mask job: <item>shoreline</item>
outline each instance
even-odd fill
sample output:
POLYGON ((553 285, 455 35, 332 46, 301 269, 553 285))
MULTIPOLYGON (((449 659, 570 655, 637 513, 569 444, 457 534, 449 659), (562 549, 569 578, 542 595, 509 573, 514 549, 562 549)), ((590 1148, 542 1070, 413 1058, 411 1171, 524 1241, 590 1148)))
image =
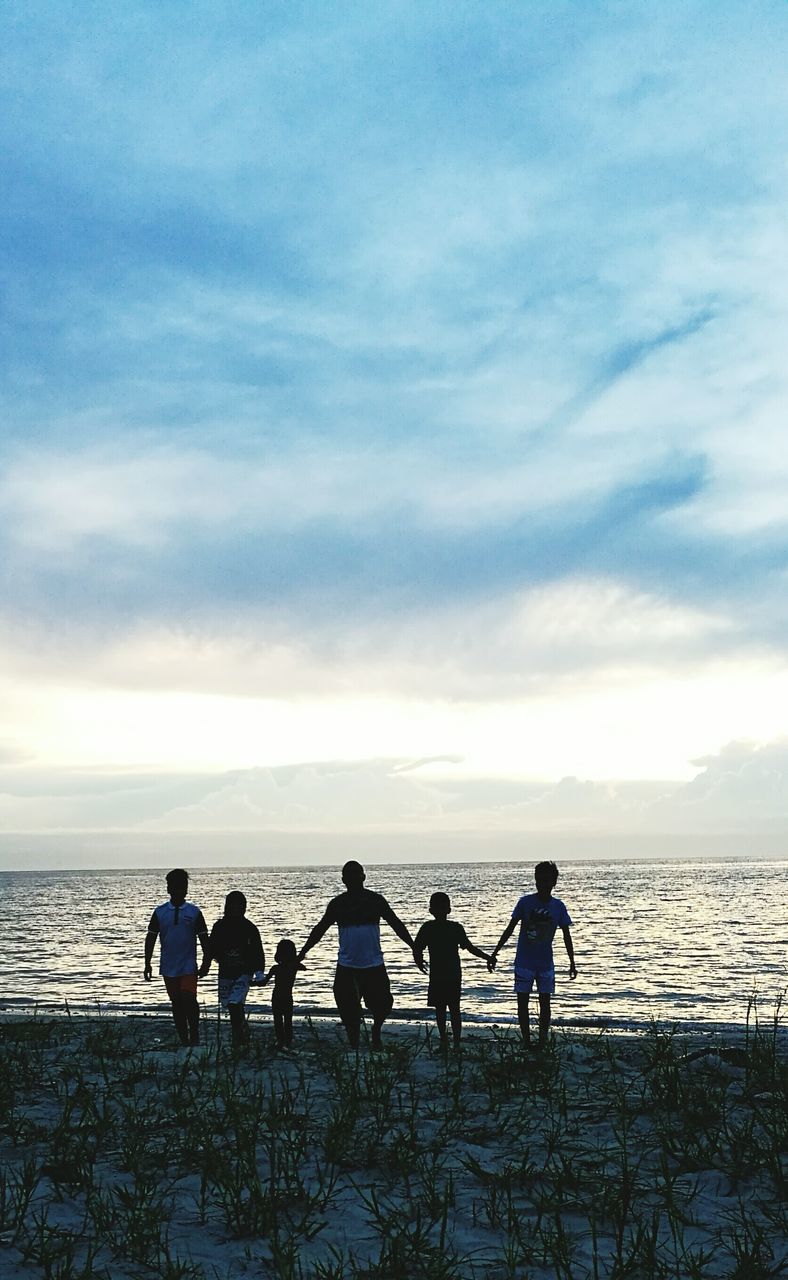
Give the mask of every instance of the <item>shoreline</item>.
MULTIPOLYGON (((782 1005, 779 1000, 764 1016, 755 1011, 749 1021, 731 1022, 672 1019, 644 1019, 640 1021, 612 1017, 564 1018, 554 1013, 551 1024, 552 1030, 565 1035, 608 1035, 640 1039, 656 1032, 704 1040, 715 1037, 740 1042, 757 1034, 771 1034, 776 1027, 778 1043, 788 1045, 788 1022, 782 1023, 782 1005)), ((0 1026, 7 1021, 37 1020, 47 1018, 67 1021, 89 1021, 172 1022, 169 1008, 164 1000, 156 1010, 138 1006, 121 1007, 114 1005, 74 1005, 67 1001, 5 1001, 0 999, 0 1026)), ((417 1033, 435 1025, 434 1015, 430 1010, 394 1009, 386 1020, 385 1030, 417 1033)), ((496 1017, 467 1013, 463 1010, 463 1033, 518 1031, 517 1014, 496 1017)), ((340 1025, 336 1008, 329 1005, 315 1007, 294 1005, 294 1026, 323 1026, 340 1025)), ((269 1005, 251 1007, 250 1026, 272 1029, 273 1020, 269 1005)), ((217 1021, 217 1004, 201 1003, 201 1025, 214 1026, 217 1021)))

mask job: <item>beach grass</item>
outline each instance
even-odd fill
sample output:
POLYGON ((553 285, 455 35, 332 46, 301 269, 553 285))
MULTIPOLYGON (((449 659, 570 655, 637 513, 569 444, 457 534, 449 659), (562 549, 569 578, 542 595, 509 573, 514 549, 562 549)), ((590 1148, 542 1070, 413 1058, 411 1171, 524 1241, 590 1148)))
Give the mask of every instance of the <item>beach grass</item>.
POLYGON ((547 1052, 528 1055, 510 1027, 469 1032, 461 1053, 442 1053, 431 1027, 392 1027, 382 1053, 348 1051, 337 1028, 301 1023, 295 1053, 277 1053, 268 1025, 255 1025, 248 1051, 235 1054, 212 1023, 205 1047, 187 1052, 175 1046, 170 1022, 156 1018, 12 1017, 0 1024, 0 1274, 11 1277, 207 1280, 247 1275, 285 1280, 493 1280, 587 1280, 724 1278, 750 1280, 788 1275, 788 1073, 781 1005, 764 1018, 751 1003, 738 1038, 690 1035, 655 1023, 641 1036, 557 1031, 547 1052))

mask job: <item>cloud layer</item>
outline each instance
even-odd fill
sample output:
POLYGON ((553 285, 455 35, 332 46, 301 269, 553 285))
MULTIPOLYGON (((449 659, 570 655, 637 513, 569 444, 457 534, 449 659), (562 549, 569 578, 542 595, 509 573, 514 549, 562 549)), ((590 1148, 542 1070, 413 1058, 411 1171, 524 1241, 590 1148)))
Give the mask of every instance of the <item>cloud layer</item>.
POLYGON ((783 834, 788 818, 788 743, 781 741, 762 746, 733 742, 716 756, 698 762, 701 772, 690 782, 597 783, 570 776, 552 784, 500 778, 476 779, 452 775, 453 762, 446 760, 388 760, 315 762, 287 767, 240 770, 222 775, 20 770, 8 765, 2 771, 3 794, 0 803, 0 832, 35 830, 61 835, 98 830, 111 836, 124 831, 143 836, 260 836, 325 834, 369 838, 373 850, 383 836, 404 835, 486 837, 490 843, 486 856, 494 856, 499 836, 656 839, 675 836, 687 838, 733 835, 740 839, 742 854, 759 848, 764 837, 783 834))
MULTIPOLYGON (((0 639, 7 692, 6 748, 44 769, 63 760, 44 703, 99 694, 192 694, 250 700, 402 699, 403 707, 556 704, 656 691, 714 679, 735 689, 727 722, 670 739, 673 777, 685 776, 691 755, 747 734, 783 735, 788 723, 742 710, 786 671, 786 313, 779 264, 786 260, 784 136, 787 11, 771 0, 757 12, 705 0, 661 5, 377 5, 195 4, 187 12, 137 0, 109 13, 66 2, 46 12, 6 5, 1 20, 4 55, 0 125, 10 192, 0 211, 5 306, 0 321, 0 639)), ((387 822, 446 822, 443 793, 378 766, 403 751, 369 739, 361 782, 387 822)), ((210 822, 274 821, 293 822, 302 802, 265 771, 220 788, 210 822)), ((308 775, 312 821, 343 822, 346 774, 308 775)), ((607 793, 561 787, 540 799, 545 823, 556 813, 612 813, 607 793)), ((681 811, 691 823, 704 806, 735 821, 721 790, 681 811)), ((450 734, 423 749, 463 754, 450 734)), ((99 823, 104 801, 94 794, 83 814, 99 823)), ((127 821, 170 822, 145 806, 127 821)), ((75 744, 74 769, 98 763, 75 744)))

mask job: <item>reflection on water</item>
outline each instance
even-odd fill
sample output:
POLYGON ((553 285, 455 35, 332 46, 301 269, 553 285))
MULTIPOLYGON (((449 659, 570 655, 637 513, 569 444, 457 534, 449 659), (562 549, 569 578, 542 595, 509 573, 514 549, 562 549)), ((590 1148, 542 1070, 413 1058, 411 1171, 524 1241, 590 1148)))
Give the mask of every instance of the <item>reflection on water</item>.
MULTIPOLYGON (((565 901, 572 917, 579 976, 571 985, 560 932, 554 944, 558 978, 554 1020, 625 1024, 659 1020, 741 1023, 754 990, 767 1014, 786 985, 786 922, 788 918, 788 862, 563 862, 556 894, 565 901)), ((142 982, 144 935, 152 908, 165 899, 164 872, 0 872, 6 936, 0 982, 0 1001, 7 1009, 37 1003, 156 1011, 164 1005, 161 981, 142 982)), ((480 863, 368 867, 368 887, 383 892, 413 933, 426 918, 430 893, 438 888, 451 894, 454 918, 463 923, 472 941, 486 950, 495 944, 520 893, 533 891, 532 864, 480 863)), ((342 890, 337 867, 264 868, 196 870, 189 897, 201 906, 210 925, 221 913, 226 891, 242 887, 249 900, 248 916, 260 927, 270 964, 278 939, 291 936, 299 946, 331 896, 342 890)), ((473 957, 464 958, 464 1010, 468 1019, 509 1020, 515 1013, 510 981, 515 939, 501 956, 495 976, 473 957)), ((299 1008, 315 1014, 333 1009, 331 992, 337 933, 333 929, 309 955, 295 991, 299 1008)), ((426 983, 403 944, 383 925, 384 950, 399 1013, 425 1017, 426 983)), ((215 1001, 215 970, 201 987, 201 1000, 215 1001)), ((269 992, 253 993, 251 1002, 267 1006, 269 992)))

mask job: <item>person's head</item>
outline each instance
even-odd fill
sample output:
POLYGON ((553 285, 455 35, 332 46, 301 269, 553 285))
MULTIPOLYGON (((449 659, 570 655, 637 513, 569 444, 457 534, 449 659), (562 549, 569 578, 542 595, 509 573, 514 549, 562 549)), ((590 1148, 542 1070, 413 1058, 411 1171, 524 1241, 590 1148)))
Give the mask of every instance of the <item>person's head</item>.
POLYGON ((342 879, 347 889, 351 890, 361 888, 365 880, 365 872, 361 864, 356 861, 350 860, 344 865, 342 871, 342 879))
POLYGON ((445 920, 451 911, 451 904, 449 896, 445 893, 439 891, 432 894, 429 903, 429 911, 437 920, 445 920))
POLYGON ((297 952, 295 944, 291 939, 282 939, 277 945, 274 958, 277 963, 287 965, 296 963, 297 956, 297 952))
POLYGON ((554 887, 557 882, 559 874, 556 864, 551 861, 543 861, 536 865, 534 873, 536 888, 539 895, 546 898, 550 896, 554 887))
POLYGON ((171 870, 166 877, 166 884, 168 893, 173 900, 180 901, 185 900, 188 889, 189 877, 187 871, 179 868, 171 870))
POLYGON ((225 917, 237 918, 245 916, 247 904, 247 900, 243 892, 237 890, 228 893, 225 900, 224 913, 225 917))

